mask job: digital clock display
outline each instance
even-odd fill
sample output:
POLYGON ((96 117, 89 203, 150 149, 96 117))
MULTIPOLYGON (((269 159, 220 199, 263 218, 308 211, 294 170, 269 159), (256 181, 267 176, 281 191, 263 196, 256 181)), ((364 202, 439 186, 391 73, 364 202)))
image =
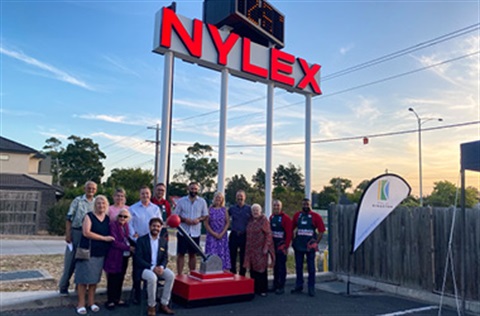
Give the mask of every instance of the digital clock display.
POLYGON ((266 0, 205 0, 204 5, 204 20, 208 23, 214 24, 218 27, 225 25, 231 26, 236 33, 247 36, 253 40, 265 45, 273 44, 280 48, 284 48, 284 28, 285 16, 281 13, 266 0))
POLYGON ((270 4, 264 0, 237 0, 236 6, 238 14, 245 16, 248 21, 259 27, 264 31, 273 36, 274 38, 283 43, 284 39, 284 16, 270 4))

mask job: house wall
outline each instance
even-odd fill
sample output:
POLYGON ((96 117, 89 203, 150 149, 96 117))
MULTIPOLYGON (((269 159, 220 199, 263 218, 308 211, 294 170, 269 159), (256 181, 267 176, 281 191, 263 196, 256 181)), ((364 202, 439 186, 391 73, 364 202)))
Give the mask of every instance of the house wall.
POLYGON ((23 174, 29 174, 29 155, 25 154, 21 154, 11 153, 0 152, 0 172, 4 173, 23 174))

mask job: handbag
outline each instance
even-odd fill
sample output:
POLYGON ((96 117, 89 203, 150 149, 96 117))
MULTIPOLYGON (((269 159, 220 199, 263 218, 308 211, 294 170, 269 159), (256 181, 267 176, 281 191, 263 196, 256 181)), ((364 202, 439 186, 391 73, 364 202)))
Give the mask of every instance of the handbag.
POLYGON ((75 259, 80 260, 89 260, 90 258, 90 254, 91 240, 89 240, 89 248, 83 248, 77 247, 75 255, 75 259))

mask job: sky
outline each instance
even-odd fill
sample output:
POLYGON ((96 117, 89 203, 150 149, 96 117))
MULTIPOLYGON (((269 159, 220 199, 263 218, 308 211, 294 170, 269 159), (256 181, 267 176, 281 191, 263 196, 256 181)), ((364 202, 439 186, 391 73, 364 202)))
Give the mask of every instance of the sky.
MULTIPOLYGON (((446 180, 459 184, 460 144, 480 139, 480 30, 480 1, 364 1, 270 0, 285 17, 285 52, 321 65, 321 95, 312 99, 312 189, 320 192, 333 176, 351 179, 354 187, 362 181, 387 172, 399 175, 406 179, 415 195, 419 194, 418 126, 416 116, 407 109, 413 107, 422 120, 422 162, 424 195, 430 195, 434 182, 446 180), (369 136, 369 143, 365 145, 361 139, 369 136)), ((92 138, 105 154, 105 180, 113 168, 133 168, 154 169, 155 125, 161 124, 164 57, 153 52, 154 14, 171 1, 0 1, 0 131, 2 136, 39 150, 44 146, 47 138, 56 137, 66 146, 70 135, 92 138)), ((214 158, 218 153, 220 73, 175 59, 172 138, 171 175, 180 170, 188 147, 196 142, 212 145, 214 158)), ((243 174, 249 181, 258 168, 265 169, 266 117, 267 85, 229 77, 226 177, 243 174)), ((292 163, 304 172, 305 97, 276 88, 274 97, 273 168, 292 163)), ((202 19, 202 0, 178 0, 176 13, 192 19, 202 19)), ((467 184, 480 188, 480 174, 467 171, 467 184)))

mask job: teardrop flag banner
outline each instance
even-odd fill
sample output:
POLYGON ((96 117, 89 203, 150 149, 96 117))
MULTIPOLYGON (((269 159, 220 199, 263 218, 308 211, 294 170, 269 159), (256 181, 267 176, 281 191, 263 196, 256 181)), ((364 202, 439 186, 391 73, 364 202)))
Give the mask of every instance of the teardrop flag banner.
POLYGON ((353 233, 352 248, 352 254, 380 223, 410 194, 411 188, 407 182, 400 176, 393 174, 384 174, 373 179, 363 193, 357 208, 353 233))

